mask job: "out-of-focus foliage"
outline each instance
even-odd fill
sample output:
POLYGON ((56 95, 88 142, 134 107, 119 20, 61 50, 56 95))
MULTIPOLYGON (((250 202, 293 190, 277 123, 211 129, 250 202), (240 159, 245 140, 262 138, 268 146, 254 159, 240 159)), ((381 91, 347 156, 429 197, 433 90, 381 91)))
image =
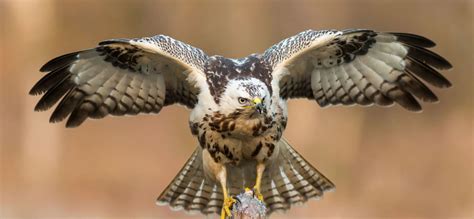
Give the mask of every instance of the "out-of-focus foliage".
POLYGON ((159 116, 111 117, 98 121, 88 121, 77 129, 65 129, 63 124, 48 124, 50 112, 34 113, 33 108, 38 98, 27 94, 30 87, 43 75, 38 70, 43 63, 58 55, 95 46, 97 42, 109 38, 136 37, 165 34, 200 48, 210 54, 238 57, 261 51, 282 39, 307 29, 348 28, 367 28, 386 31, 409 32, 426 36, 439 44, 434 50, 452 62, 454 69, 444 73, 455 86, 446 90, 434 89, 442 101, 438 104, 424 104, 424 113, 418 114, 408 112, 398 107, 388 108, 334 107, 321 110, 316 103, 305 100, 291 101, 289 111, 289 125, 285 134, 293 146, 337 185, 336 192, 328 193, 321 201, 310 201, 305 206, 294 208, 285 215, 273 215, 277 218, 343 217, 348 218, 447 218, 473 216, 473 60, 473 0, 441 1, 409 0, 264 1, 171 1, 131 0, 123 1, 67 0, 0 0, 0 78, 1 218, 49 218, 67 216, 71 218, 83 217, 108 218, 128 217, 145 218, 186 218, 191 216, 154 205, 154 200, 179 170, 197 143, 188 130, 188 112, 183 108, 175 106, 165 108, 159 116))

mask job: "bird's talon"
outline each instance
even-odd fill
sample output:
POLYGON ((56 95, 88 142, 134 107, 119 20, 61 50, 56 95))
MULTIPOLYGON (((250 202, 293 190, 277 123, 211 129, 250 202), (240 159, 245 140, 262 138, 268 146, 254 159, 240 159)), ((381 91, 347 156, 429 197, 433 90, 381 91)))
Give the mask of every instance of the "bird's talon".
POLYGON ((258 199, 263 202, 263 195, 259 193, 258 195, 257 193, 257 199, 258 199))
POLYGON ((263 196, 260 192, 258 188, 254 187, 253 189, 254 197, 255 195, 257 199, 263 202, 263 196))
POLYGON ((221 219, 228 218, 226 217, 231 217, 231 211, 233 204, 237 201, 232 197, 228 197, 224 199, 223 206, 223 212, 221 214, 221 219))

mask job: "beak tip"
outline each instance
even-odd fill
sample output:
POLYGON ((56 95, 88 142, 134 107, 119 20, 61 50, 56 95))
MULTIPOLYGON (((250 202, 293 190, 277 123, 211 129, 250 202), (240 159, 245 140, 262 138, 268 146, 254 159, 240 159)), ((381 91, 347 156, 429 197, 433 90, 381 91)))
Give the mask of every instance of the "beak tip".
POLYGON ((264 112, 264 108, 263 104, 260 103, 255 105, 255 110, 256 108, 257 112, 261 113, 260 114, 264 112))

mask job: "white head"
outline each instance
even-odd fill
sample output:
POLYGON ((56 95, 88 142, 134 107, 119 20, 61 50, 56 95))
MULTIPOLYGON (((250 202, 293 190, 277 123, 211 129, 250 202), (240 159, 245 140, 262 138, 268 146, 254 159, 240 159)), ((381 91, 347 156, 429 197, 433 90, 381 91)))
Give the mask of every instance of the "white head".
POLYGON ((219 106, 219 110, 221 113, 228 114, 234 112, 238 110, 242 112, 242 114, 251 117, 256 117, 263 114, 267 114, 271 98, 270 93, 268 88, 262 81, 255 78, 245 78, 243 79, 234 79, 230 81, 227 85, 225 90, 220 99, 219 106))

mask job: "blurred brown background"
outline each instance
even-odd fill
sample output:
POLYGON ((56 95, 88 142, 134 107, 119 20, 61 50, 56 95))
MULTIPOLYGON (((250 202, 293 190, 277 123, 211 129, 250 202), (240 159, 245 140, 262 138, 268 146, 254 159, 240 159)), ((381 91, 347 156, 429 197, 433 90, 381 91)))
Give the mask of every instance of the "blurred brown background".
POLYGON ((473 1, 384 0, 267 1, 161 1, 29 0, 0 0, 0 76, 1 218, 125 218, 199 218, 154 205, 155 199, 180 169, 197 144, 187 126, 188 110, 177 106, 167 107, 157 116, 109 117, 99 121, 90 120, 77 129, 65 129, 63 124, 48 124, 50 112, 33 113, 34 105, 40 98, 27 95, 30 88, 42 75, 37 69, 49 59, 62 54, 95 46, 99 41, 110 38, 151 36, 157 34, 166 34, 200 48, 210 54, 239 57, 264 50, 280 40, 307 29, 348 28, 367 28, 385 31, 411 32, 429 37, 439 44, 434 50, 449 59, 454 66, 454 70, 444 73, 455 85, 447 90, 434 89, 442 101, 438 104, 425 104, 423 113, 419 114, 407 112, 399 107, 387 108, 338 107, 322 109, 314 102, 300 100, 290 101, 289 124, 285 135, 298 151, 337 184, 336 191, 325 195, 322 200, 308 202, 305 206, 292 208, 287 214, 277 214, 272 218, 474 218, 473 168, 473 1))

